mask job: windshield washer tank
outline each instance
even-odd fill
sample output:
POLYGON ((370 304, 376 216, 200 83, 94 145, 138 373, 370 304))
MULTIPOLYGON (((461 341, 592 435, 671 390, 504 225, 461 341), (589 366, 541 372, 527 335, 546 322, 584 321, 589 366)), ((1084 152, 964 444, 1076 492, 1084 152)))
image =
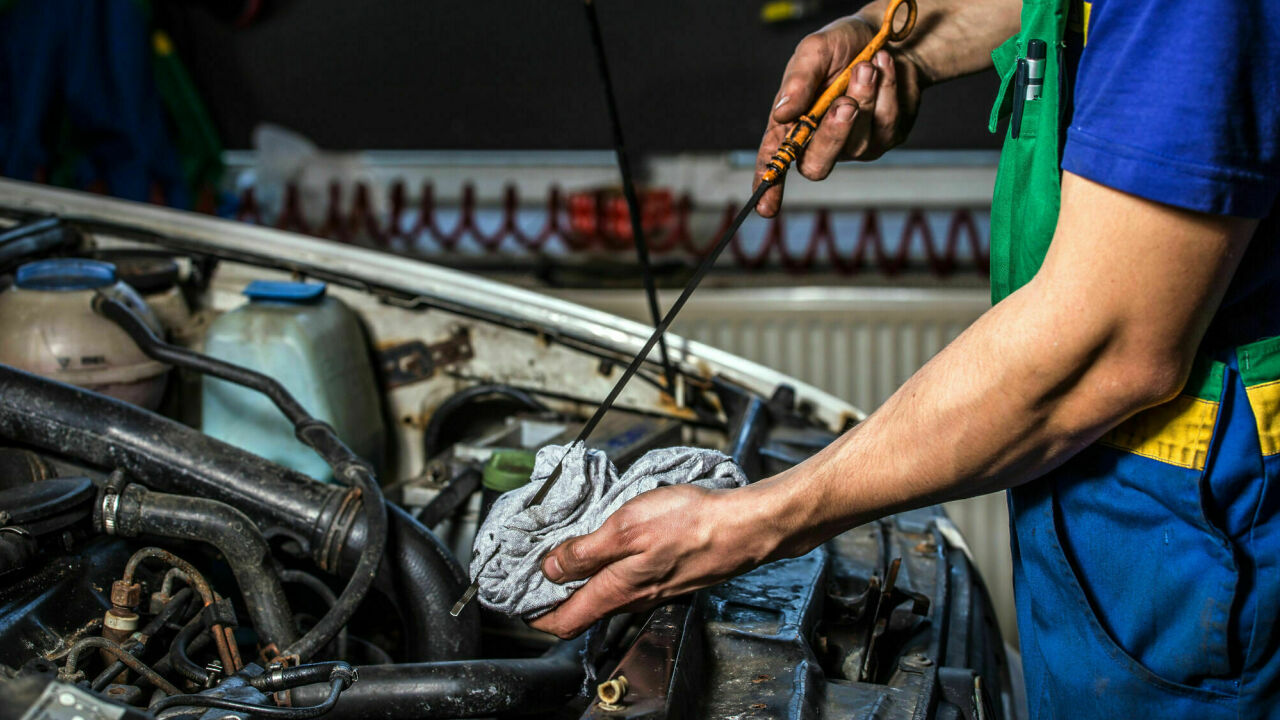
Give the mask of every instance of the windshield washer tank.
MULTIPOLYGON (((281 383, 312 415, 331 424, 341 439, 364 459, 379 467, 382 459, 384 429, 376 383, 362 330, 354 313, 340 300, 327 296, 324 283, 254 281, 243 290, 250 301, 220 316, 210 326, 205 342, 206 354, 269 375, 281 383)), ((292 426, 265 395, 210 377, 204 377, 202 392, 202 429, 207 434, 322 481, 332 482, 332 471, 319 456, 297 439, 292 426)))

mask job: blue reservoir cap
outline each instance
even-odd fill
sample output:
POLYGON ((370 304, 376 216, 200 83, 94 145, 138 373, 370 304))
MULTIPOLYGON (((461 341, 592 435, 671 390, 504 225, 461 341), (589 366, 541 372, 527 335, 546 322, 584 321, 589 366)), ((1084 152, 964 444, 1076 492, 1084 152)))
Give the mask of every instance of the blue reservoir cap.
POLYGON ((267 301, 301 303, 314 302, 324 297, 327 287, 326 283, 308 283, 256 280, 248 284, 242 293, 252 301, 267 301))
POLYGON ((111 263, 101 261, 77 258, 56 258, 26 263, 16 270, 15 283, 18 288, 26 290, 49 291, 77 291, 90 290, 110 286, 116 282, 116 267, 111 263))

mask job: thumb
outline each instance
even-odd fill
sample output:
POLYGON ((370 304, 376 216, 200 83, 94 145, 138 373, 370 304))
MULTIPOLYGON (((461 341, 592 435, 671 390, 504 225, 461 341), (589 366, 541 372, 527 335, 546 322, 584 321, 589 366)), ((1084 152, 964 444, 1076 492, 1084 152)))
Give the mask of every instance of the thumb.
POLYGON ((541 565, 543 573, 548 579, 557 584, 589 577, 605 566, 631 555, 630 551, 626 549, 612 523, 606 522, 601 528, 590 534, 569 539, 552 550, 544 557, 541 565))

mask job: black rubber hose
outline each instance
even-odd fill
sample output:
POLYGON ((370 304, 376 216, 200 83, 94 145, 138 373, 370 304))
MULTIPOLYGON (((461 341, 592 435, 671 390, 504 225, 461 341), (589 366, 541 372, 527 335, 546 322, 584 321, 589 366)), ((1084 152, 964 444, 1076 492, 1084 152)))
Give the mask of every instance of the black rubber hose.
POLYGON ((345 472, 352 483, 361 493, 366 543, 344 589, 328 612, 298 640, 284 650, 281 655, 306 660, 328 643, 348 624, 379 574, 388 542, 387 507, 378 484, 366 466, 346 465, 345 472))
POLYGON ((37 544, 33 536, 24 529, 16 527, 2 527, 0 531, 0 576, 22 569, 27 565, 36 552, 37 544))
MULTIPOLYGON (((559 644, 542 657, 530 659, 500 659, 358 667, 360 681, 342 696, 325 720, 390 720, 409 717, 417 719, 484 717, 514 714, 545 714, 560 709, 580 691, 583 678, 583 666, 580 657, 585 640, 581 638, 559 644)), ((308 685, 291 690, 291 701, 299 705, 317 702, 326 692, 324 685, 308 685)))
POLYGON ((350 680, 336 676, 329 684, 329 689, 325 698, 314 705, 286 707, 269 706, 232 700, 206 695, 177 695, 164 698, 150 706, 149 711, 158 716, 162 711, 177 707, 197 707, 223 709, 255 717, 276 718, 283 720, 304 720, 321 716, 331 711, 346 688, 350 687, 350 680))
POLYGON ((261 674, 248 678, 249 685, 263 692, 278 692, 304 685, 327 682, 337 674, 349 674, 355 677, 355 670, 347 662, 323 662, 291 667, 275 667, 261 674))
MULTIPOLYGON (((194 593, 190 588, 182 588, 152 617, 139 633, 144 638, 149 639, 159 633, 178 614, 187 609, 187 605, 194 593)), ((91 688, 96 691, 100 691, 110 684, 111 680, 126 670, 125 664, 117 660, 110 666, 96 677, 91 684, 91 688)), ((141 642, 134 640, 124 644, 124 649, 134 656, 139 655, 140 651, 145 648, 145 641, 141 642)))
POLYGON ((479 608, 468 607, 457 618, 450 615, 449 610, 471 581, 451 552, 438 537, 397 505, 387 504, 390 523, 387 552, 388 560, 378 578, 377 587, 390 597, 397 598, 408 632, 403 654, 407 657, 446 660, 477 657, 479 651, 479 608))
POLYGON ((207 686, 210 675, 205 669, 191 659, 189 655, 189 647, 193 640, 207 628, 202 614, 197 614, 177 634, 170 646, 167 657, 170 668, 187 679, 203 687, 207 686))
POLYGON ((221 500, 259 520, 278 527, 306 543, 319 566, 329 569, 337 566, 337 551, 326 557, 323 552, 330 525, 336 522, 349 490, 339 486, 322 483, 164 417, 106 396, 65 384, 0 364, 0 436, 104 468, 124 470, 130 478, 155 489, 221 500))
MULTIPOLYGON (((0 436, 99 467, 124 469, 131 478, 155 489, 221 500, 245 512, 262 526, 278 528, 305 544, 318 567, 345 577, 357 565, 367 538, 363 502, 356 490, 319 482, 161 416, 117 400, 0 364, 0 436)), ((405 658, 415 661, 449 660, 476 656, 479 648, 479 614, 473 604, 455 619, 446 612, 470 581, 457 562, 434 535, 395 506, 389 504, 390 542, 385 561, 390 571, 379 572, 378 587, 390 594, 405 615, 405 658), (425 553, 422 558, 405 555, 414 550, 425 553)))
POLYGON ((250 618, 264 646, 281 650, 297 642, 298 636, 291 611, 270 548, 258 528, 248 516, 227 504, 215 500, 151 491, 138 484, 130 484, 120 493, 114 516, 114 533, 126 537, 145 535, 196 541, 211 544, 224 556, 238 584, 250 618))
POLYGON ((448 482, 444 488, 418 513, 417 518, 425 527, 433 528, 444 519, 452 514, 471 497, 473 493, 481 487, 482 473, 475 468, 469 466, 464 468, 448 482))
POLYGON ((294 427, 297 438, 317 452, 335 472, 335 477, 341 482, 350 482, 352 478, 344 477, 341 471, 352 462, 363 463, 337 436, 331 426, 308 413, 283 385, 270 376, 165 342, 156 336, 150 327, 128 306, 102 293, 98 293, 92 302, 93 309, 123 329, 143 352, 153 360, 221 379, 260 392, 271 400, 294 427))
POLYGON ((457 428, 458 421, 454 413, 470 403, 486 400, 503 400, 532 412, 548 412, 548 407, 532 395, 522 390, 505 385, 495 384, 483 384, 472 386, 451 395, 442 402, 434 411, 424 431, 423 444, 426 457, 431 458, 443 450, 441 439, 446 427, 457 428))
MULTIPOLYGON (((302 585, 318 596, 325 604, 325 608, 330 608, 337 602, 337 598, 332 589, 319 578, 301 570, 281 570, 280 577, 283 582, 302 585)), ((346 659, 349 651, 348 643, 349 633, 345 625, 339 632, 336 638, 337 648, 337 653, 340 659, 346 659)))
MULTIPOLYGON (((185 655, 189 658, 202 651, 213 642, 211 633, 206 632, 198 634, 185 647, 185 655)), ((167 652, 166 655, 157 660, 153 668, 159 673, 164 675, 173 669, 173 665, 167 652)), ((141 686, 145 683, 145 678, 139 678, 137 684, 141 686)))

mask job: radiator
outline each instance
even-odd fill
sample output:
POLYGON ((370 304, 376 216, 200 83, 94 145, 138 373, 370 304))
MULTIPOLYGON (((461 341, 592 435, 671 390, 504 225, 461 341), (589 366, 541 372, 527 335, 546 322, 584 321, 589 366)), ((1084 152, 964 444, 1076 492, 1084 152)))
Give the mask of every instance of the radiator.
MULTIPOLYGON (((871 412, 919 368, 989 307, 989 290, 984 287, 946 288, 817 287, 720 289, 707 286, 692 297, 673 327, 674 334, 719 348, 766 365, 846 399, 865 411, 871 412)), ((947 504, 948 512, 965 537, 988 588, 1006 641, 1016 645, 1017 637, 1013 597, 1007 507, 1003 493, 997 493, 947 504)), ((643 322, 649 321, 642 294, 637 291, 555 291, 557 296, 643 322)), ((664 309, 675 298, 675 293, 662 293, 664 309)), ((920 452, 929 452, 928 442, 922 439, 920 452)))

